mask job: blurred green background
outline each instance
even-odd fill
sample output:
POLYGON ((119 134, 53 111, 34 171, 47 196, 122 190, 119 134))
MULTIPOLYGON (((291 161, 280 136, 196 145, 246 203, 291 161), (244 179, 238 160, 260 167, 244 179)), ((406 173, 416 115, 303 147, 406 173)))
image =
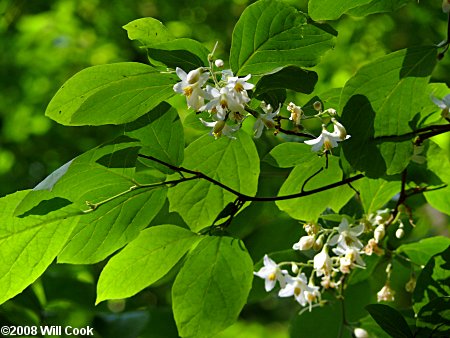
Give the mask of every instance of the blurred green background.
MULTIPOLYGON (((196 38, 210 48, 219 40, 219 49, 216 55, 225 59, 230 46, 233 27, 240 14, 252 1, 242 0, 138 0, 0 0, 0 196, 34 186, 52 171, 79 154, 111 138, 121 132, 121 126, 87 127, 62 127, 44 116, 46 106, 60 86, 76 72, 93 65, 125 61, 146 62, 146 54, 137 44, 128 40, 123 25, 137 18, 149 16, 161 20, 175 36, 196 38)), ((23 293, 0 307, 0 323, 23 325, 70 325, 74 326, 95 325, 98 337, 177 337, 170 309, 170 284, 173 274, 166 277, 157 285, 128 300, 105 303, 95 307, 95 282, 103 265, 99 264, 93 267, 54 265, 34 284, 23 293)), ((344 17, 330 24, 339 32, 335 49, 327 53, 316 70, 320 77, 314 95, 344 85, 347 80, 361 65, 389 52, 411 46, 436 44, 445 39, 447 27, 446 15, 442 13, 440 0, 419 2, 412 1, 406 6, 394 13, 372 15, 365 18, 344 17)), ((230 231, 244 239, 253 258, 258 261, 264 253, 288 248, 293 238, 300 235, 301 225, 277 212, 274 203, 250 207, 240 214, 230 231), (247 219, 254 219, 249 225, 247 219)), ((242 320, 219 337, 287 337, 290 329, 294 336, 299 324, 293 324, 289 329, 287 322, 299 309, 289 301, 277 299, 264 293, 261 281, 256 281, 250 299, 263 302, 248 305, 243 311, 242 320)), ((431 218, 422 199, 413 202, 422 207, 417 213, 421 216, 415 236, 419 237, 432 232, 431 218)), ((438 65, 433 76, 433 81, 450 83, 450 57, 446 56, 438 65)), ((273 192, 285 174, 274 170, 274 175, 261 184, 267 193, 273 192), (281 175, 279 181, 272 178, 281 175)), ((355 299, 368 298, 365 285, 355 290, 355 299)), ((307 0, 288 1, 306 12, 307 0)), ((176 215, 164 214, 159 219, 182 222, 176 215)), ((302 105, 310 99, 305 95, 298 95, 295 99, 297 104, 302 105)), ((407 271, 398 280, 399 285, 408 279, 407 271)), ((439 224, 448 224, 444 217, 439 224)), ((309 319, 306 315, 302 325, 309 319)), ((375 281, 376 287, 382 282, 375 281)))

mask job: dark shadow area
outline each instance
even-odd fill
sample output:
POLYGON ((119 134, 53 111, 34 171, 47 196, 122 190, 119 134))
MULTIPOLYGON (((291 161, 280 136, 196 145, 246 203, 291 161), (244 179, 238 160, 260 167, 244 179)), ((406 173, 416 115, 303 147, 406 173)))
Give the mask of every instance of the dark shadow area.
POLYGON ((411 77, 425 77, 430 76, 435 66, 437 59, 437 51, 436 47, 430 46, 425 46, 419 47, 408 48, 400 71, 400 78, 411 77))
POLYGON ((354 169, 362 171, 370 178, 377 178, 383 176, 386 171, 386 164, 381 154, 374 141, 374 136, 375 132, 374 127, 375 112, 366 96, 360 95, 354 95, 349 99, 344 108, 342 114, 342 124, 346 126, 347 132, 352 137, 341 144, 345 157, 354 169))
POLYGON ((49 200, 44 200, 34 207, 20 215, 16 217, 23 218, 32 215, 46 215, 50 213, 51 212, 61 209, 66 206, 72 204, 72 202, 64 198, 56 197, 49 200))

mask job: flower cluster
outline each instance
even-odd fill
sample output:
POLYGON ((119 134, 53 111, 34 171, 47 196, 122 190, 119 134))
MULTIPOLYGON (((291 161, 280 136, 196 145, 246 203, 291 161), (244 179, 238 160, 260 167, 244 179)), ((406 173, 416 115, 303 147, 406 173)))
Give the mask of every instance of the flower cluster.
MULTIPOLYGON (((309 305, 309 309, 321 303, 321 293, 328 289, 334 289, 340 292, 346 276, 357 268, 365 268, 364 256, 373 254, 382 255, 384 251, 381 246, 386 232, 386 226, 392 222, 392 211, 388 209, 383 209, 362 219, 358 222, 353 222, 344 215, 339 225, 330 229, 323 227, 316 223, 308 223, 303 226, 306 233, 291 247, 295 250, 315 252, 314 257, 306 262, 285 262, 277 263, 265 255, 264 260, 264 266, 254 274, 259 277, 265 279, 266 291, 271 291, 279 283, 280 289, 278 293, 279 298, 293 296, 298 303, 303 306, 309 305), (293 275, 286 269, 281 268, 286 265, 290 265, 293 275)), ((386 283, 378 293, 378 301, 393 301, 395 292, 390 287, 391 264, 386 270, 387 276, 386 283)), ((413 289, 412 282, 408 282, 407 289, 413 289)), ((398 229, 404 230, 401 221, 398 229)))
MULTIPOLYGON (((235 76, 231 70, 215 71, 215 67, 222 68, 224 64, 222 60, 210 61, 210 67, 202 67, 192 70, 188 73, 177 67, 176 73, 181 81, 172 86, 174 91, 185 96, 188 108, 201 112, 208 112, 212 121, 200 120, 205 126, 211 128, 210 134, 217 139, 223 135, 234 139, 233 133, 240 129, 243 122, 250 114, 256 118, 253 128, 255 138, 259 138, 265 129, 280 129, 280 122, 283 117, 279 116, 281 105, 276 109, 262 100, 259 111, 252 109, 248 106, 251 99, 248 93, 256 87, 250 81, 251 73, 244 77, 235 76)), ((316 102, 314 106, 318 113, 313 116, 306 117, 301 108, 292 102, 286 108, 291 113, 290 118, 296 129, 301 128, 302 120, 308 118, 315 118, 330 117, 334 128, 333 132, 329 132, 324 123, 322 132, 316 139, 305 141, 305 143, 311 145, 313 151, 329 151, 333 148, 338 146, 338 143, 349 138, 343 125, 336 120, 336 111, 332 108, 322 111, 322 106, 320 102, 316 102)))

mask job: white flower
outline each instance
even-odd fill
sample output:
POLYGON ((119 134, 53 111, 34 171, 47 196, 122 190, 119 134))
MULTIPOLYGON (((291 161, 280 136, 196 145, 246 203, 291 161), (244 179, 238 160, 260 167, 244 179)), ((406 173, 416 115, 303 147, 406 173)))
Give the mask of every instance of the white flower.
POLYGON ((231 73, 231 77, 229 73, 228 72, 228 76, 226 78, 227 83, 226 87, 230 89, 238 102, 242 104, 244 104, 250 101, 250 98, 248 97, 247 90, 250 90, 254 88, 253 84, 247 82, 251 77, 251 73, 246 76, 242 78, 236 77, 231 73))
POLYGON ((331 273, 332 267, 332 262, 330 257, 328 254, 328 248, 325 244, 321 252, 314 256, 313 263, 314 268, 316 271, 317 276, 328 275, 331 273))
POLYGON ((217 111, 219 118, 224 120, 227 112, 231 111, 234 112, 240 112, 243 114, 245 113, 243 105, 236 101, 236 100, 228 88, 224 87, 219 90, 211 86, 207 86, 206 91, 210 99, 210 100, 207 104, 200 108, 200 110, 213 111, 217 111))
POLYGON ((294 296, 296 300, 300 305, 305 306, 307 303, 304 292, 307 290, 307 279, 305 274, 301 273, 300 275, 296 277, 286 276, 286 280, 287 284, 278 293, 279 297, 287 297, 294 296))
POLYGON ((321 150, 324 148, 329 151, 333 148, 338 146, 338 142, 342 141, 341 140, 340 136, 333 133, 328 132, 325 127, 325 125, 322 125, 322 131, 320 135, 316 139, 303 141, 305 142, 304 143, 312 146, 312 151, 317 152, 321 150))
POLYGON ((320 300, 321 296, 320 292, 319 291, 319 287, 314 285, 314 284, 311 283, 307 285, 307 287, 304 292, 304 296, 309 305, 309 309, 310 313, 312 309, 312 303, 317 301, 320 300))
POLYGON ((204 121, 201 117, 200 120, 206 127, 208 127, 212 128, 210 132, 210 135, 214 136, 216 140, 217 139, 223 135, 233 139, 235 139, 235 137, 231 135, 238 130, 239 130, 239 125, 232 126, 228 125, 225 121, 221 120, 210 122, 204 121))
MULTIPOLYGON (((345 127, 334 118, 331 119, 331 120, 334 126, 334 129, 333 134, 338 135, 341 141, 348 139, 352 136, 348 135, 347 134, 345 127)), ((336 113, 335 110, 334 113, 336 113)))
POLYGON ((315 237, 313 236, 302 236, 297 243, 294 244, 292 248, 295 250, 307 250, 311 249, 315 242, 315 237))
MULTIPOLYGON (((440 100, 433 96, 431 96, 432 101, 441 109, 442 109, 442 115, 443 117, 447 117, 449 115, 450 105, 450 94, 448 94, 441 100, 440 100)), ((450 3, 449 3, 445 0, 443 1, 446 2, 447 2, 448 9, 450 10, 450 3)))
POLYGON ((254 137, 258 139, 261 135, 264 128, 270 129, 275 127, 275 123, 274 118, 275 117, 279 114, 280 108, 280 107, 274 112, 273 113, 273 109, 270 104, 266 105, 263 101, 261 105, 263 111, 266 113, 260 114, 255 122, 253 129, 254 129, 254 137))
POLYGON ((349 219, 343 218, 338 228, 338 234, 336 234, 329 240, 329 245, 334 246, 336 244, 345 248, 349 247, 359 250, 364 246, 357 237, 363 233, 364 229, 364 224, 360 224, 354 227, 350 227, 348 220, 349 219))
POLYGON ((304 141, 304 143, 312 146, 312 151, 317 152, 323 148, 328 151, 331 151, 331 149, 338 146, 338 142, 340 142, 350 138, 351 136, 347 134, 345 129, 343 125, 338 122, 335 118, 331 118, 334 126, 334 129, 332 133, 327 130, 325 125, 322 125, 322 133, 316 139, 304 141))
POLYGON ((205 84, 209 77, 208 73, 204 72, 202 68, 200 68, 190 71, 187 75, 185 71, 178 67, 176 69, 176 73, 181 80, 181 82, 179 82, 173 86, 173 90, 178 93, 185 95, 186 97, 188 107, 198 111, 204 104, 204 98, 206 94, 201 87, 205 84))
POLYGON ((265 279, 265 290, 268 292, 272 290, 275 286, 277 279, 283 289, 286 284, 286 280, 288 272, 287 270, 281 270, 277 264, 271 259, 266 254, 263 259, 264 265, 258 272, 254 272, 254 276, 255 275, 261 278, 265 279))
POLYGON ((394 290, 390 288, 390 286, 388 282, 386 282, 386 283, 383 287, 377 294, 377 300, 378 302, 385 301, 394 301, 395 297, 395 292, 394 290))
POLYGON ((340 256, 339 260, 340 266, 340 271, 343 273, 349 273, 351 269, 355 266, 355 262, 359 267, 365 267, 365 263, 362 259, 360 255, 359 251, 352 247, 347 247, 339 246, 335 248, 334 247, 333 251, 336 255, 340 256))

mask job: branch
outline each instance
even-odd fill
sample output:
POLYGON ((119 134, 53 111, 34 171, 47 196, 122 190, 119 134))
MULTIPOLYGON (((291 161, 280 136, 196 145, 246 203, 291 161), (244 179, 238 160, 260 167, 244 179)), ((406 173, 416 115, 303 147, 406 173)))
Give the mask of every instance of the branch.
POLYGON ((349 178, 344 179, 340 181, 307 191, 301 191, 299 193, 281 196, 263 197, 259 197, 246 195, 239 192, 208 176, 200 172, 182 167, 178 167, 151 156, 142 154, 138 154, 139 157, 154 161, 178 173, 187 173, 195 176, 188 179, 203 179, 235 195, 240 200, 244 202, 249 201, 259 202, 276 201, 292 199, 307 196, 324 191, 344 185, 345 185, 365 177, 362 173, 349 178))

